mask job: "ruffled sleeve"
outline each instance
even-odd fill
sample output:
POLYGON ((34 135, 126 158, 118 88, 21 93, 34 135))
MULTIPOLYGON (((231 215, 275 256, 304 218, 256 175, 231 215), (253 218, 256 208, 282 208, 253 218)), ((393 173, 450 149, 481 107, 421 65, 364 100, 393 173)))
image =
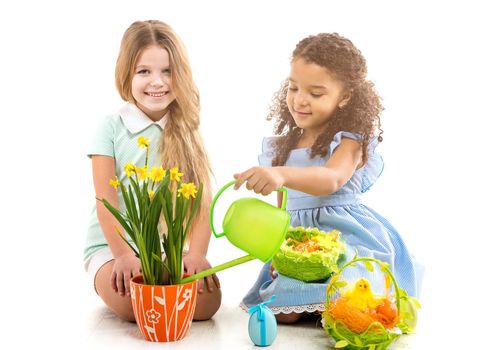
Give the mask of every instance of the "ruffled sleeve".
POLYGON ((361 136, 350 132, 342 131, 338 131, 334 136, 330 145, 328 153, 329 157, 333 154, 334 150, 340 145, 342 137, 343 138, 349 138, 358 141, 359 141, 363 138, 361 136))
MULTIPOLYGON (((377 137, 373 137, 368 145, 368 159, 366 164, 362 168, 358 170, 362 175, 361 182, 361 186, 360 190, 363 193, 369 190, 379 177, 383 171, 384 167, 384 163, 382 158, 379 154, 375 152, 375 149, 378 144, 378 140, 377 137)), ((336 148, 340 145, 342 138, 349 138, 358 141, 362 139, 360 135, 349 132, 344 131, 340 131, 335 134, 332 141, 328 153, 330 157, 336 148)))
POLYGON ((377 180, 382 173, 384 169, 384 162, 381 156, 374 150, 379 143, 377 137, 373 137, 368 145, 368 160, 364 167, 359 170, 363 171, 361 187, 361 192, 363 193, 369 190, 371 187, 377 180))
POLYGON ((262 152, 263 153, 259 154, 258 159, 259 165, 264 166, 272 166, 272 162, 274 155, 272 144, 274 137, 266 137, 263 139, 262 146, 262 152))

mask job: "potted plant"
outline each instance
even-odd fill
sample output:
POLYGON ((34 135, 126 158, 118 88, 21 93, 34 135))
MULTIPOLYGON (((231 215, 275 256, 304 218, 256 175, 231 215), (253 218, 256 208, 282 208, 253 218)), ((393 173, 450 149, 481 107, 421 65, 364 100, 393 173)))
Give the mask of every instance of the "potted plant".
POLYGON ((198 190, 194 183, 181 183, 182 174, 176 167, 166 171, 161 166, 148 169, 148 156, 150 141, 143 136, 137 139, 139 147, 146 149, 145 165, 139 168, 131 162, 124 167, 130 182, 127 186, 117 179, 111 179, 109 183, 122 192, 125 208, 122 212, 112 206, 106 199, 100 199, 121 225, 130 239, 129 241, 122 232, 118 232, 140 260, 142 275, 132 278, 130 287, 133 310, 138 327, 148 341, 172 341, 182 339, 187 334, 195 311, 197 290, 197 280, 181 284, 183 266, 182 262, 184 242, 200 204, 203 187, 201 183, 198 190), (166 232, 159 232, 161 216, 165 219, 166 232))

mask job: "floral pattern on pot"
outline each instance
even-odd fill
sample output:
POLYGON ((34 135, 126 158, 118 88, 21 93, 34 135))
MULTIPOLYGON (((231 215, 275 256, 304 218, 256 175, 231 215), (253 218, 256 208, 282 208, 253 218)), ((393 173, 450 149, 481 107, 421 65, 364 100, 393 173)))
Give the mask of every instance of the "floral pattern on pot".
POLYGON ((197 292, 197 281, 184 284, 174 285, 149 285, 141 284, 143 279, 139 276, 131 279, 131 295, 133 310, 138 326, 141 332, 147 340, 157 342, 166 342, 179 340, 185 337, 190 327, 195 312, 197 292))

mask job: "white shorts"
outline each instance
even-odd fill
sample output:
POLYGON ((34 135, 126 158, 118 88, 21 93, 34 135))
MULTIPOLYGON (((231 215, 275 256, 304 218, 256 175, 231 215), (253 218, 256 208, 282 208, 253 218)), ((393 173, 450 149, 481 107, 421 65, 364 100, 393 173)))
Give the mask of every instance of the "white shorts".
POLYGON ((110 249, 109 246, 107 246, 98 250, 87 259, 84 263, 85 269, 89 275, 90 278, 93 282, 94 288, 95 290, 95 277, 100 268, 108 262, 114 259, 114 258, 110 249))
MULTIPOLYGON (((114 257, 108 245, 98 250, 94 253, 87 259, 85 260, 84 265, 85 269, 89 275, 90 278, 93 282, 94 289, 96 290, 95 285, 95 278, 97 273, 103 265, 114 259, 114 257)), ((184 249, 183 253, 185 256, 188 252, 188 250, 184 249)), ((162 254, 162 258, 166 255, 162 254)))

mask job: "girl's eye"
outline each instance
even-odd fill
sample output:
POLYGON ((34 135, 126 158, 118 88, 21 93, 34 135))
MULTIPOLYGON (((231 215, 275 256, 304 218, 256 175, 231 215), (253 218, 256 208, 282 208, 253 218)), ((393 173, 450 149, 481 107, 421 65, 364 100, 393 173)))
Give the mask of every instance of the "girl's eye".
POLYGON ((320 97, 324 95, 322 94, 311 93, 311 96, 315 98, 319 98, 320 97))
POLYGON ((149 70, 147 69, 142 69, 138 71, 137 70, 137 74, 148 74, 149 72, 149 70))
POLYGON ((171 75, 171 70, 170 69, 166 69, 162 71, 164 72, 163 73, 167 75, 171 75))
POLYGON ((298 89, 296 87, 290 86, 288 88, 289 91, 297 91, 298 89))

